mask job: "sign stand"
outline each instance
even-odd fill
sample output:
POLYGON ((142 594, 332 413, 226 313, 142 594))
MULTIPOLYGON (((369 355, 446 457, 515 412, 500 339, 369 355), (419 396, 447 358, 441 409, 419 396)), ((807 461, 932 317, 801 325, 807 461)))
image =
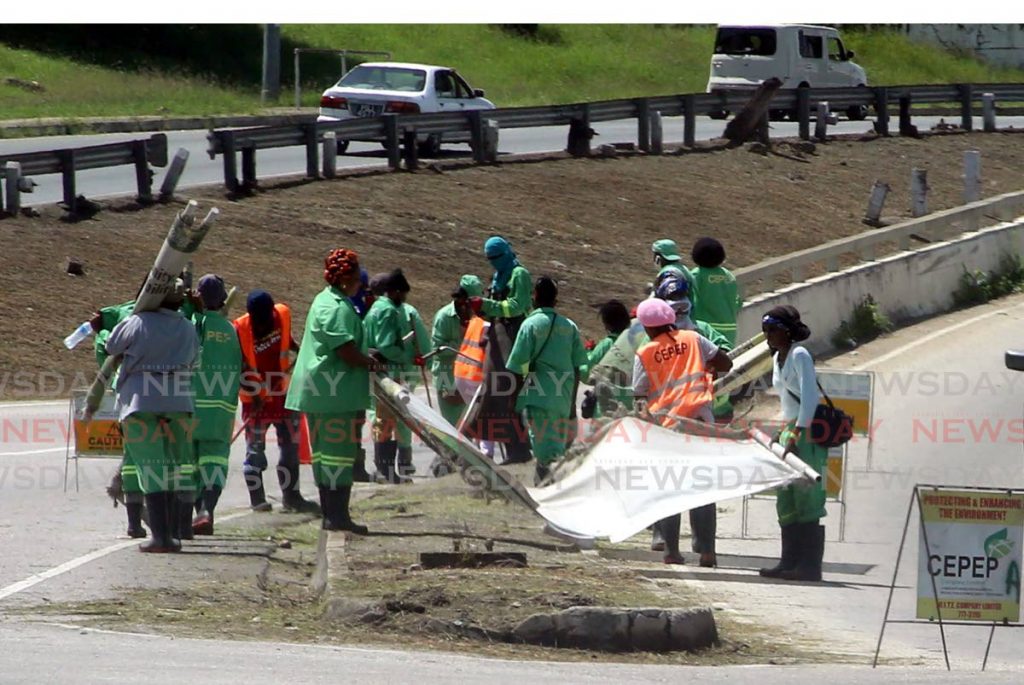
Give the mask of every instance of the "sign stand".
MULTIPOLYGON (((916 484, 909 502, 884 615, 878 639, 872 667, 876 668, 886 626, 891 623, 896 624, 930 624, 935 621, 928 619, 890 619, 891 606, 914 505, 918 507, 921 539, 927 559, 931 559, 932 546, 928 538, 924 509, 921 502, 921 489, 937 491, 945 490, 985 492, 1010 496, 1023 491, 1019 489, 991 487, 959 486, 946 486, 923 484, 916 484)), ((942 614, 942 606, 934 572, 929 574, 932 598, 935 603, 935 612, 939 627, 945 663, 947 671, 951 670, 945 631, 947 625, 969 626, 977 626, 985 624, 971 621, 952 621, 944 620, 942 614)), ((1024 628, 1024 623, 1012 623, 1004 618, 1002 622, 992 621, 981 670, 985 671, 996 626, 1000 625, 1010 628, 1024 628)))
POLYGON ((107 389, 91 421, 87 424, 79 418, 87 402, 88 389, 78 388, 71 391, 68 414, 68 426, 65 458, 64 481, 64 493, 68 488, 69 466, 71 461, 75 461, 75 491, 79 492, 79 459, 84 458, 123 458, 123 439, 120 433, 119 423, 115 406, 115 398, 112 390, 107 389))

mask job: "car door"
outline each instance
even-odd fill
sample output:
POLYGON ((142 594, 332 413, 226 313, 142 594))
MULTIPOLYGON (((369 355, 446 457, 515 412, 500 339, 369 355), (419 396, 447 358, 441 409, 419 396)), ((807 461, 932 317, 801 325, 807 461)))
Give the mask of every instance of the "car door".
POLYGON ((469 84, 457 73, 453 71, 453 77, 455 81, 459 100, 462 109, 466 110, 489 109, 493 105, 482 97, 477 97, 469 84))
POLYGON ((811 87, 822 87, 826 85, 827 75, 827 63, 824 48, 824 37, 819 33, 801 29, 798 33, 798 58, 796 73, 793 77, 797 85, 804 82, 808 83, 811 87))

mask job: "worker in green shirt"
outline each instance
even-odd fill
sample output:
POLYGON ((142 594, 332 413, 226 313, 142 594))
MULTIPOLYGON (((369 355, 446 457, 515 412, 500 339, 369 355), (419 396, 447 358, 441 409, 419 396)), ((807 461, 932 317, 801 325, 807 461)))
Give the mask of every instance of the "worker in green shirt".
POLYGON ((94 344, 95 356, 98 366, 102 367, 108 356, 105 345, 110 333, 116 325, 131 315, 135 304, 135 299, 127 302, 102 308, 96 312, 90 320, 91 326, 95 334, 94 344))
POLYGON ((696 266, 691 272, 694 304, 691 314, 694 319, 706 322, 729 340, 731 346, 735 346, 737 333, 737 318, 742 305, 742 299, 735 276, 722 265, 726 258, 725 250, 721 243, 713 238, 703 237, 695 242, 691 255, 696 266))
POLYGON ((510 243, 501 236, 491 236, 484 244, 484 254, 494 270, 487 298, 470 297, 470 305, 475 313, 492 320, 487 332, 486 353, 483 370, 484 378, 477 404, 469 409, 466 424, 471 437, 480 441, 505 443, 506 449, 506 463, 527 463, 531 458, 530 449, 521 418, 512 401, 513 390, 508 377, 506 362, 521 325, 531 308, 532 279, 528 270, 520 264, 510 243))
MULTIPOLYGON (((581 370, 581 382, 594 385, 596 389, 585 391, 581 408, 582 417, 588 419, 603 416, 606 409, 610 409, 607 401, 609 393, 598 393, 596 386, 605 381, 600 373, 591 375, 591 371, 597 367, 612 348, 619 336, 631 326, 630 312, 621 301, 614 299, 601 305, 597 311, 608 334, 594 345, 591 340, 584 344, 588 351, 588 362, 581 370), (605 400, 599 402, 599 396, 605 400)), ((614 390, 610 393, 617 402, 630 406, 633 400, 631 387, 619 386, 617 394, 614 390)))
POLYGON ((339 247, 331 252, 325 260, 324 277, 328 284, 313 300, 306 318, 304 334, 285 401, 286 408, 306 414, 310 437, 314 478, 319 490, 324 529, 349 531, 366 535, 367 528, 353 522, 349 513, 354 465, 358 452, 360 413, 368 409, 370 394, 369 372, 379 370, 382 366, 368 354, 367 334, 350 298, 360 289, 360 273, 357 253, 339 247))
POLYGON ((580 369, 587 363, 587 357, 576 323, 555 311, 558 289, 553 279, 542 275, 536 282, 533 292, 534 311, 524 320, 508 358, 507 369, 517 376, 520 391, 516 399, 516 409, 526 413, 531 445, 536 459, 535 484, 540 484, 550 474, 550 465, 564 454, 571 439, 580 369))
POLYGON ((661 280, 668 274, 673 273, 685 278, 690 286, 690 298, 693 299, 692 285, 693 279, 691 272, 684 264, 680 255, 676 242, 670 239, 659 239, 652 244, 652 250, 654 263, 658 270, 652 289, 656 289, 661 280))
POLYGON ((431 340, 434 353, 431 362, 431 372, 441 414, 452 426, 457 425, 465 403, 455 384, 454 375, 454 366, 458 350, 462 344, 466 328, 473 313, 469 305, 469 298, 482 295, 482 283, 476 275, 467 274, 462 276, 457 287, 451 294, 451 301, 436 312, 433 321, 431 340), (451 348, 444 351, 441 347, 451 348))
POLYGON ((199 366, 192 380, 195 406, 193 437, 193 448, 197 469, 196 517, 191 521, 192 533, 200 535, 212 535, 214 530, 214 511, 226 483, 230 451, 238 401, 238 393, 243 363, 241 349, 234 325, 224 314, 227 292, 222 278, 215 274, 208 274, 199 279, 197 290, 202 309, 194 314, 193 318, 200 341, 199 366))
MULTIPOLYGON (((404 306, 405 299, 411 288, 401 269, 394 269, 380 285, 385 295, 376 299, 367 314, 364 321, 369 346, 373 347, 388 366, 388 377, 408 385, 409 379, 417 377, 410 370, 425 363, 410 335, 416 330, 404 306)), ((408 427, 383 406, 377 403, 373 423, 374 458, 379 474, 386 482, 397 483, 406 480, 411 474, 411 432, 408 427)))

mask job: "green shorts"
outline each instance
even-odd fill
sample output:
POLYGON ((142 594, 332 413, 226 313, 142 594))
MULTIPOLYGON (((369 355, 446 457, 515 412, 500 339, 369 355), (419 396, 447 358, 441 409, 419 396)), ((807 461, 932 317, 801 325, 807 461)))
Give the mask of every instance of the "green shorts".
POLYGON ((171 491, 178 492, 194 491, 195 467, 191 440, 192 424, 191 414, 186 412, 171 412, 158 414, 150 412, 136 412, 127 417, 121 424, 124 440, 125 464, 137 468, 140 490, 146 494, 171 491))
POLYGON ((309 430, 314 478, 318 487, 336 488, 353 484, 353 466, 359 453, 360 425, 364 421, 359 411, 335 413, 314 413, 306 414, 309 430))

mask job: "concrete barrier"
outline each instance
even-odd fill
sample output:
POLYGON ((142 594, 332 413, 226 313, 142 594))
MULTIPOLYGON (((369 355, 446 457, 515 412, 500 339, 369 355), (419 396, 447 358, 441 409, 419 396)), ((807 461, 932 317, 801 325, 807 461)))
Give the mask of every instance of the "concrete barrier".
POLYGON ((953 308, 953 293, 958 287, 964 271, 994 271, 1006 255, 1019 255, 1024 247, 1024 219, 1019 218, 1011 222, 1003 223, 916 250, 897 253, 887 257, 791 285, 776 291, 754 296, 745 303, 738 318, 739 339, 747 339, 760 331, 760 317, 771 307, 782 304, 794 305, 813 332, 808 345, 813 352, 824 352, 832 347, 831 337, 843 320, 849 318, 854 308, 870 295, 881 310, 895 322, 936 314, 953 308))

